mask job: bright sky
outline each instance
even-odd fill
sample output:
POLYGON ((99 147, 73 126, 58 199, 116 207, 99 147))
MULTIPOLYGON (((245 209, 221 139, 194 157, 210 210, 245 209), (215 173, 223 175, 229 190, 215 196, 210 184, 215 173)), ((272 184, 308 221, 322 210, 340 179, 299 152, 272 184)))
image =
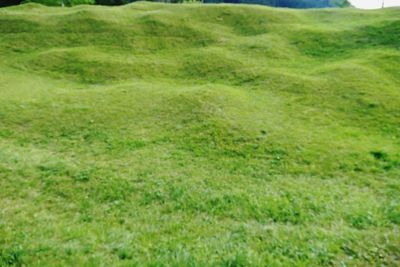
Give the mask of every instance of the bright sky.
POLYGON ((353 6, 360 8, 366 8, 370 9, 377 8, 381 8, 382 6, 382 2, 384 1, 385 3, 385 7, 396 6, 400 6, 400 0, 354 0, 350 0, 353 6))

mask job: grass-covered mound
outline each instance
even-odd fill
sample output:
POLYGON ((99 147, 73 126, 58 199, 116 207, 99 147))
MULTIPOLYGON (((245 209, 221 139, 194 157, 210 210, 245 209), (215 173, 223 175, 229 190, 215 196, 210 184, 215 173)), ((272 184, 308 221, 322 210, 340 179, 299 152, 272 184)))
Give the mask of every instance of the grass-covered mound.
POLYGON ((30 4, 0 10, 0 265, 53 266, 132 266, 136 265, 169 266, 314 266, 318 265, 395 266, 400 263, 400 74, 400 9, 365 11, 336 9, 299 11, 251 6, 218 6, 137 3, 117 8, 86 6, 71 8, 53 8, 30 4))

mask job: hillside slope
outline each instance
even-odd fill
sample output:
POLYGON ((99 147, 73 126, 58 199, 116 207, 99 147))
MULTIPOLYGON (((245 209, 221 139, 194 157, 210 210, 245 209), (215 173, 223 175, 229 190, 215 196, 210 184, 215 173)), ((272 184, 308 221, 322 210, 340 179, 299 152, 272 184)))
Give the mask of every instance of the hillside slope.
POLYGON ((120 7, 81 6, 72 8, 53 8, 30 4, 0 10, 0 265, 55 266, 128 266, 141 265, 164 266, 325 266, 398 266, 400 262, 400 9, 372 11, 347 10, 291 10, 252 6, 212 5, 173 5, 149 3, 137 3, 120 7))

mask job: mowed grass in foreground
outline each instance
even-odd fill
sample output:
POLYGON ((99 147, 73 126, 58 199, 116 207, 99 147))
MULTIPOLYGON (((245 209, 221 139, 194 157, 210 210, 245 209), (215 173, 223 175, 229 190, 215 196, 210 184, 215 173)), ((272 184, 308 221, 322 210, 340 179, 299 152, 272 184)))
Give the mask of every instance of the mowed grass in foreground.
POLYGON ((31 4, 0 10, 0 265, 57 266, 398 266, 400 262, 400 9, 361 11, 352 9, 310 10, 300 11, 241 5, 176 5, 136 3, 120 7, 81 6, 72 8, 52 8, 31 4))

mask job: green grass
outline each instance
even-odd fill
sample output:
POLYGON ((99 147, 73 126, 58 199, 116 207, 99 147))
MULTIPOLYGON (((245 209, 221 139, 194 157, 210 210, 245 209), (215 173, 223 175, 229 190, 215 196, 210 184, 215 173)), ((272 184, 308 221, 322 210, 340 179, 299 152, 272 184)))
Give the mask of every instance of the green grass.
POLYGON ((82 6, 71 8, 55 8, 29 4, 0 10, 0 266, 327 266, 399 266, 400 260, 400 9, 361 11, 352 9, 310 10, 291 10, 241 5, 174 5, 147 3, 137 3, 120 7, 82 6))

